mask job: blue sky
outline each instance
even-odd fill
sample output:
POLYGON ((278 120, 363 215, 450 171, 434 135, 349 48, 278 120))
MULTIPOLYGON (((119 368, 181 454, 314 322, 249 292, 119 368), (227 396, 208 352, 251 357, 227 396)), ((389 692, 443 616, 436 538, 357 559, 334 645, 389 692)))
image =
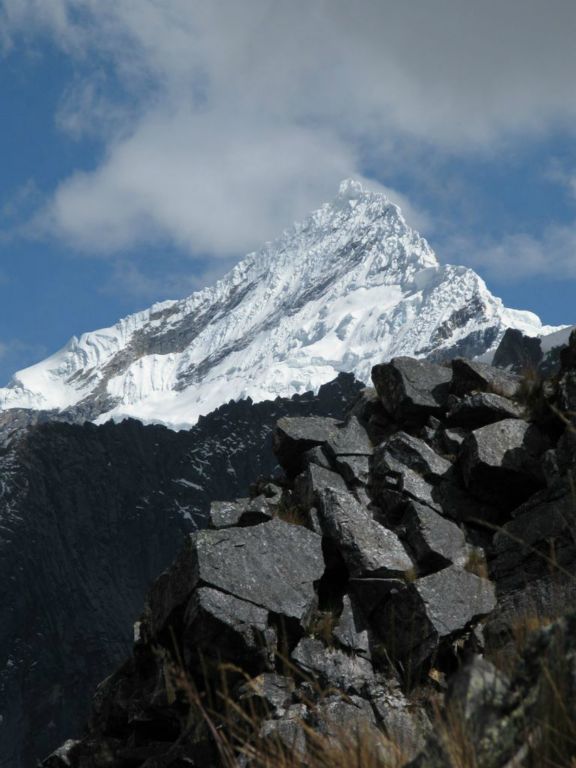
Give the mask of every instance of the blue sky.
POLYGON ((185 0, 0 0, 0 379, 55 350, 72 335, 104 326, 157 300, 185 295, 223 274, 239 258, 336 193, 340 179, 352 176, 384 188, 430 241, 441 260, 472 265, 509 306, 534 310, 548 323, 574 323, 573 296, 576 285, 576 92, 574 88, 576 7, 572 0, 552 0, 544 6, 535 0, 491 0, 466 6, 456 0, 415 0, 411 2, 296 0, 289 4, 260 0, 202 2, 185 0))

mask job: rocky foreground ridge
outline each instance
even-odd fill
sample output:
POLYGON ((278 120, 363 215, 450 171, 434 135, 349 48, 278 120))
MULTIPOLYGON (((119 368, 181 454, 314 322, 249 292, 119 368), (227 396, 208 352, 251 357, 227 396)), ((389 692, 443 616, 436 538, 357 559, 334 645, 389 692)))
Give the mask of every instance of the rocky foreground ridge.
POLYGON ((271 450, 271 436, 277 420, 284 416, 319 415, 342 418, 362 387, 350 374, 343 374, 316 393, 254 404, 249 401, 230 402, 199 422, 192 430, 179 432, 131 421, 100 426, 45 422, 30 425, 25 411, 20 424, 0 421, 0 651, 0 765, 12 768, 32 768, 67 736, 79 734, 88 715, 92 690, 131 653, 132 625, 155 578, 174 560, 188 533, 205 525, 212 499, 244 495, 255 476, 277 472, 277 462, 271 450))
POLYGON ((576 748, 563 726, 562 711, 573 724, 576 705, 576 618, 566 614, 574 599, 576 500, 571 478, 576 459, 576 336, 572 335, 557 376, 542 382, 460 358, 445 366, 403 357, 372 368, 373 389, 364 390, 344 421, 331 418, 281 418, 274 435, 275 452, 286 474, 280 482, 258 481, 249 499, 212 503, 209 528, 192 534, 176 562, 155 582, 136 628, 133 656, 98 688, 84 737, 66 743, 43 763, 44 768, 148 768, 271 765, 246 749, 244 713, 250 713, 250 737, 260 751, 282 749, 305 765, 320 733, 330 746, 341 728, 373 743, 383 766, 409 765, 413 768, 474 764, 481 768, 527 765, 569 765, 560 760, 576 748), (455 762, 448 726, 457 711, 461 744, 473 749, 475 762, 455 762), (544 626, 525 647, 518 641, 519 627, 544 626))

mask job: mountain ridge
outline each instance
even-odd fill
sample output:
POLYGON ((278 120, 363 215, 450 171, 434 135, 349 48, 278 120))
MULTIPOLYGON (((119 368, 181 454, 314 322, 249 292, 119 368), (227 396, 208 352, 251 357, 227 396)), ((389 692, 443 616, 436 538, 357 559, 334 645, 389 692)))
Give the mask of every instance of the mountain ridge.
POLYGON ((458 355, 476 357, 493 351, 507 327, 516 328, 534 337, 557 329, 545 327, 533 313, 508 309, 489 292, 483 280, 466 266, 441 265, 426 240, 406 224, 399 208, 381 193, 366 191, 357 181, 343 181, 337 197, 240 262, 220 281, 182 300, 163 302, 120 320, 116 325, 72 338, 64 348, 47 359, 16 374, 7 388, 0 389, 0 409, 61 410, 75 420, 103 421, 133 417, 147 423, 161 423, 172 428, 186 428, 224 402, 250 397, 255 401, 317 390, 340 372, 352 372, 359 380, 368 381, 372 359, 408 355, 446 359, 458 355))

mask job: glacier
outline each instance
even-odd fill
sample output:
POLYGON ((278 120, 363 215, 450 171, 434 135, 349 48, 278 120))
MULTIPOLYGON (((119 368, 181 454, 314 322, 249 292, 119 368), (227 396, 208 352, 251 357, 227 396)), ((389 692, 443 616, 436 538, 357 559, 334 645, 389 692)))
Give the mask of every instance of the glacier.
POLYGON ((27 409, 68 413, 72 419, 99 423, 131 417, 147 423, 159 423, 175 429, 187 428, 225 402, 251 397, 254 402, 315 390, 341 372, 352 372, 360 381, 369 382, 372 364, 403 355, 441 360, 460 355, 489 359, 507 328, 516 328, 531 336, 545 336, 559 329, 543 325, 534 313, 506 308, 471 268, 441 264, 426 240, 407 224, 399 208, 382 193, 367 190, 354 180, 343 181, 337 197, 246 258, 220 281, 181 300, 163 302, 120 320, 116 325, 72 338, 63 349, 39 363, 15 374, 7 387, 0 389, 0 410, 27 409))

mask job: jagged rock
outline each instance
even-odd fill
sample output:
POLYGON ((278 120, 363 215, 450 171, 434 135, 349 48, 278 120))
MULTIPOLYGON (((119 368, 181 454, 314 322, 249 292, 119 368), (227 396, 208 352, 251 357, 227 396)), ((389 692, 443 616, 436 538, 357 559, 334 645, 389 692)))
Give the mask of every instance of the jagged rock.
POLYGON ((360 504, 351 494, 329 488, 323 494, 320 512, 322 526, 324 534, 332 539, 341 553, 351 576, 358 577, 401 574, 412 570, 413 564, 395 533, 387 529, 374 520, 367 509, 360 504))
POLYGON ((460 428, 450 428, 442 431, 441 436, 442 445, 446 453, 453 455, 457 454, 466 436, 466 431, 460 428))
POLYGON ((303 460, 305 465, 313 464, 329 470, 333 467, 326 455, 320 446, 316 446, 310 449, 303 454, 303 460))
POLYGON ((490 613, 496 605, 495 592, 492 583, 458 567, 451 566, 443 570, 402 586, 391 592, 377 611, 371 616, 385 642, 388 653, 394 658, 400 659, 405 666, 414 669, 433 654, 444 640, 464 631, 471 623, 490 613))
POLYGON ((308 714, 308 707, 304 704, 292 704, 280 719, 271 719, 264 721, 260 729, 260 737, 265 740, 268 739, 273 739, 282 743, 289 752, 303 757, 305 755, 307 743, 305 726, 304 724, 308 714))
POLYGON ((244 683, 238 689, 238 701, 250 711, 257 709, 265 715, 278 717, 284 715, 286 706, 290 700, 296 684, 292 678, 269 672, 260 674, 244 683))
POLYGON ((274 451, 281 465, 292 478, 304 469, 303 454, 314 447, 319 446, 327 442, 336 431, 340 423, 335 419, 324 417, 284 417, 278 421, 276 429, 273 435, 273 445, 274 451))
POLYGON ((352 415, 347 420, 344 425, 333 431, 328 438, 326 442, 326 449, 329 455, 336 457, 343 456, 368 456, 372 454, 373 450, 372 443, 364 427, 361 425, 356 416, 352 415))
POLYGON ((548 573, 553 562, 560 574, 563 569, 572 572, 576 561, 576 505, 572 488, 566 485, 562 492, 558 489, 538 495, 515 511, 514 519, 502 526, 494 538, 492 558, 490 562, 490 573, 503 589, 521 588, 531 581, 548 573))
POLYGON ((547 447, 545 439, 536 427, 518 419, 507 419, 473 431, 465 440, 460 453, 462 470, 466 487, 480 499, 490 502, 502 509, 511 510, 527 499, 531 495, 544 486, 544 478, 539 462, 539 457, 547 447))
POLYGON ((431 483, 438 483, 451 468, 451 463, 437 454, 423 441, 404 432, 398 432, 394 437, 379 446, 374 455, 374 471, 394 472, 401 473, 407 470, 413 470, 431 483))
POLYGON ((352 486, 365 486, 369 483, 370 475, 370 460, 369 456, 360 456, 353 455, 349 456, 338 456, 335 461, 335 466, 347 482, 352 486))
POLYGON ((520 330, 507 328, 493 357, 493 365, 520 374, 533 370, 537 370, 543 356, 540 339, 535 337, 529 337, 523 334, 520 330))
POLYGON ((259 669, 271 665, 276 645, 276 636, 274 630, 268 627, 268 610, 215 589, 203 587, 194 591, 187 607, 184 619, 183 644, 186 662, 191 669, 197 668, 207 659, 233 659, 235 664, 247 670, 259 669))
POLYGON ((451 387, 451 391, 460 397, 476 392, 492 393, 507 398, 513 398, 518 395, 521 388, 521 377, 502 368, 462 358, 457 358, 451 361, 453 374, 451 387))
POLYGON ((389 363, 374 366, 372 370, 372 379, 385 410, 397 421, 401 423, 424 422, 429 415, 442 415, 449 392, 452 374, 450 369, 430 362, 404 357, 397 357, 389 363))
POLYGON ((369 635, 365 617, 363 615, 359 606, 354 603, 349 595, 344 595, 343 600, 343 609, 334 628, 333 633, 334 638, 343 646, 353 651, 358 654, 365 656, 369 656, 369 635))
POLYGON ((348 491, 346 483, 339 474, 315 464, 311 464, 294 480, 294 486, 297 499, 304 507, 311 507, 319 503, 326 489, 331 488, 344 492, 348 491))
POLYGON ((334 695, 325 699, 314 708, 312 724, 329 742, 333 739, 335 746, 343 741, 352 749, 355 742, 363 742, 370 741, 373 746, 373 753, 378 755, 385 766, 389 755, 381 733, 377 727, 374 712, 369 702, 357 695, 349 695, 345 697, 334 695))
POLYGON ((313 674, 323 688, 336 687, 345 691, 353 688, 358 692, 366 681, 374 681, 374 670, 369 660, 359 655, 351 654, 335 648, 327 648, 323 642, 317 639, 307 637, 302 638, 291 655, 292 660, 303 670, 309 674, 313 674))
POLYGON ((499 395, 490 393, 476 393, 466 395, 449 410, 446 417, 446 425, 450 427, 462 427, 468 429, 474 429, 507 419, 521 419, 525 417, 525 408, 518 404, 499 395))
POLYGON ((383 498, 385 506, 391 507, 389 491, 399 494, 398 503, 403 497, 417 500, 439 509, 432 496, 433 486, 439 483, 451 468, 450 462, 436 454, 424 441, 400 431, 389 440, 377 447, 374 454, 372 468, 372 490, 376 499, 383 498))
POLYGON ((219 501, 211 503, 209 519, 209 526, 214 529, 234 527, 252 526, 270 520, 273 515, 271 506, 268 500, 263 494, 253 499, 240 499, 236 501, 219 501))
POLYGON ((205 585, 229 594, 283 616, 301 618, 314 599, 314 582, 320 578, 324 569, 320 537, 305 528, 274 519, 270 522, 253 527, 201 531, 189 537, 188 545, 170 570, 161 576, 152 588, 147 602, 146 621, 153 636, 162 628, 171 612, 183 603, 195 587, 205 585))
POLYGON ((411 502, 407 506, 401 525, 401 539, 406 542, 420 568, 426 570, 438 570, 450 564, 464 564, 469 553, 464 533, 456 524, 447 520, 432 509, 416 502, 411 502))

